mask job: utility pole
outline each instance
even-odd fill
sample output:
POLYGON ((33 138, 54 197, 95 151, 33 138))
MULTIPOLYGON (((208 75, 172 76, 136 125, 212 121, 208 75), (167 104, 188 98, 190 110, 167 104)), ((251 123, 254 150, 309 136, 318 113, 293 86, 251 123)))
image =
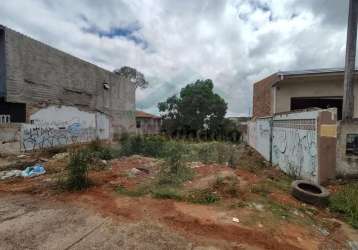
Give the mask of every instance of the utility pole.
POLYGON ((348 19, 347 38, 346 49, 345 68, 344 85, 343 108, 343 115, 342 119, 346 121, 348 120, 352 120, 353 116, 354 108, 354 97, 353 93, 354 89, 354 82, 355 60, 356 54, 357 32, 358 6, 358 0, 349 0, 349 14, 348 19))

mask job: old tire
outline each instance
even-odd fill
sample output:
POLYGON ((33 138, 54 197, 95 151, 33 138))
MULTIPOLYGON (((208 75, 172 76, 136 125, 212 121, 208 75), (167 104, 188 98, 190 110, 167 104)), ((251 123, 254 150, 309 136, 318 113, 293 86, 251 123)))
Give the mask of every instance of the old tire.
POLYGON ((325 206, 328 204, 329 192, 327 189, 321 186, 307 181, 301 180, 297 180, 291 183, 291 194, 297 199, 306 203, 318 206, 325 206))

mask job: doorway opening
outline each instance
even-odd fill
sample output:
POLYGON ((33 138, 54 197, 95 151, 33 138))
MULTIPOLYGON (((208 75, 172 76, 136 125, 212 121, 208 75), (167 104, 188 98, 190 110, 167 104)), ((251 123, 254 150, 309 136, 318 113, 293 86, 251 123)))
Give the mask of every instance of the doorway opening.
POLYGON ((1 97, 0 98, 0 115, 10 116, 10 122, 15 123, 22 123, 26 122, 26 104, 22 103, 10 103, 5 101, 5 98, 1 97))

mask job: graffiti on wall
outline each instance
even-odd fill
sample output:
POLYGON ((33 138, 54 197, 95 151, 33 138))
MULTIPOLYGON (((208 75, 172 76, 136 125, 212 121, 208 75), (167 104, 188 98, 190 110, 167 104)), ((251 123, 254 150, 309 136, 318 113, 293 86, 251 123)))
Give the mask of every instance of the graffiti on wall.
POLYGON ((96 128, 84 128, 82 129, 80 123, 74 123, 67 127, 63 127, 49 126, 45 127, 29 124, 24 124, 22 128, 22 147, 24 151, 40 149, 51 147, 60 146, 70 144, 87 142, 96 139, 96 128))
POLYGON ((299 120, 274 121, 273 125, 272 158, 274 164, 278 164, 282 170, 291 175, 308 179, 314 181, 317 176, 317 136, 315 128, 315 120, 311 119, 299 120))
POLYGON ((258 119, 256 125, 257 126, 256 131, 257 135, 256 136, 256 149, 268 162, 270 159, 270 151, 271 143, 270 145, 271 129, 271 118, 266 118, 264 119, 258 119))
POLYGON ((23 124, 21 130, 21 146, 23 151, 27 151, 70 144, 88 142, 96 139, 97 138, 104 139, 109 138, 109 123, 108 118, 101 114, 92 113, 81 111, 73 107, 49 107, 36 113, 31 116, 32 124, 23 124))

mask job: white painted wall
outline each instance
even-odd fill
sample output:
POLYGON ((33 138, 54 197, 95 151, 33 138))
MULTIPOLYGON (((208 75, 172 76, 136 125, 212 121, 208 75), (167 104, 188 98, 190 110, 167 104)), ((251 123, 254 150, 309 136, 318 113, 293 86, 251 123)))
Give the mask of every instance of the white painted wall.
POLYGON ((21 150, 26 151, 70 144, 87 142, 97 139, 110 139, 110 125, 108 117, 101 113, 93 113, 82 111, 75 107, 63 106, 51 106, 40 110, 30 116, 31 124, 23 124, 21 128, 21 150))
POLYGON ((256 127, 256 149, 268 162, 270 159, 270 146, 271 148, 270 140, 271 134, 270 136, 271 130, 271 116, 270 118, 258 119, 257 118, 256 127))
POLYGON ((42 126, 55 126, 59 127, 64 126, 69 126, 73 124, 78 123, 84 128, 88 128, 90 127, 95 128, 96 124, 95 113, 91 113, 82 111, 75 107, 65 106, 51 106, 44 109, 39 110, 30 116, 30 120, 34 124, 42 126))
POLYGON ((248 144, 255 149, 268 161, 270 160, 270 129, 271 129, 270 125, 271 117, 269 118, 260 118, 255 121, 252 121, 248 122, 248 144))
POLYGON ((318 169, 317 146, 317 134, 315 130, 308 130, 293 128, 273 127, 273 128, 272 155, 272 163, 278 165, 285 173, 318 183, 318 169))
POLYGON ((259 152, 266 160, 270 160, 271 148, 272 150, 272 163, 288 174, 295 175, 301 178, 318 183, 318 155, 317 134, 316 122, 320 111, 316 110, 304 112, 295 112, 274 116, 270 125, 270 118, 261 118, 248 122, 248 144, 259 152), (272 127, 272 146, 270 140, 271 125, 272 127))
POLYGON ((247 126, 247 131, 248 145, 252 146, 251 147, 256 149, 256 121, 248 121, 247 126))

